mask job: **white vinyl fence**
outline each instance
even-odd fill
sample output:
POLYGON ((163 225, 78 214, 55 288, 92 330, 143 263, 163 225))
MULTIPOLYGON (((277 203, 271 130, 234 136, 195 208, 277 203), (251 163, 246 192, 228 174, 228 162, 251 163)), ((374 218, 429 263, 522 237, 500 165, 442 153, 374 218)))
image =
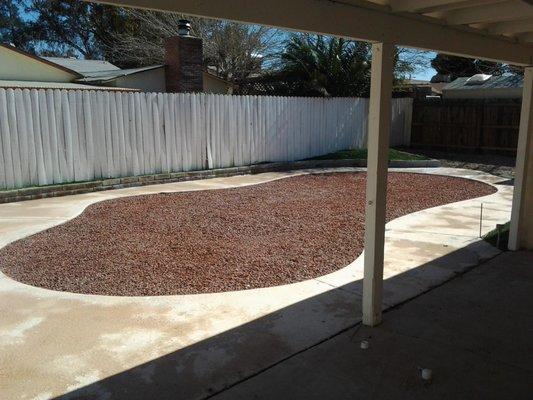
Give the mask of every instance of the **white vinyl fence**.
MULTIPOLYGON (((368 100, 360 98, 335 98, 331 99, 191 94, 169 94, 98 91, 0 89, 0 189, 12 188, 137 175, 240 166, 269 161, 290 161, 307 158, 343 149, 366 147, 368 100)), ((393 104, 393 126, 390 143, 396 145, 409 144, 412 103, 410 99, 394 99, 393 104)))

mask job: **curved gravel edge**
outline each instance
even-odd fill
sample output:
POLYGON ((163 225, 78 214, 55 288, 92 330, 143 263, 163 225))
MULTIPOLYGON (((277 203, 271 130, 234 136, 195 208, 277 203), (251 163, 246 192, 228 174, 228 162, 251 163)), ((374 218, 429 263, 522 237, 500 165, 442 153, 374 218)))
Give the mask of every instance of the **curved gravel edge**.
MULTIPOLYGON (((100 294, 80 293, 70 292, 76 295, 88 296, 100 296, 113 297, 118 296, 113 294, 100 294)), ((300 283, 305 282, 305 281, 299 281, 277 285, 265 287, 253 288, 256 290, 267 289, 276 286, 281 286, 292 285, 300 283)), ((333 271, 328 272, 324 274, 307 279, 305 280, 319 279, 324 276, 330 275, 339 271, 347 267, 345 266, 333 271)), ((267 181, 270 182, 280 179, 283 179, 287 177, 291 177, 305 175, 309 175, 309 172, 303 172, 299 174, 292 174, 287 176, 283 176, 267 181)), ((118 295, 123 298, 128 297, 136 298, 141 297, 153 297, 154 295, 118 295)), ((488 184, 480 180, 457 177, 452 177, 455 179, 462 179, 481 182, 495 189, 498 189, 493 185, 488 184)), ((194 294, 163 294, 161 295, 155 295, 156 297, 165 296, 173 296, 196 295, 194 294)), ((314 171, 310 174, 332 173, 333 171, 314 171)), ((444 174, 431 174, 430 172, 429 176, 437 176, 450 177, 444 174)), ((55 292, 54 290, 41 287, 37 286, 33 286, 29 285, 29 286, 38 288, 44 290, 49 290, 55 292)), ((438 207, 446 205, 453 203, 447 203, 436 206, 438 207)), ((354 171, 334 171, 336 172, 356 172, 354 171)), ((260 185, 268 182, 262 182, 256 184, 260 185)), ((352 261, 347 264, 348 266, 354 263, 352 261)), ((207 294, 212 292, 205 292, 201 294, 207 294)), ((423 210, 423 209, 415 211, 417 212, 423 210)), ((426 175, 426 172, 421 174, 426 175)), ((244 290, 251 290, 249 289, 241 289, 244 290)), ((213 292, 215 293, 222 293, 220 292, 213 292)), ((67 292, 61 292, 64 293, 69 293, 67 292)), ((227 291, 223 291, 227 293, 227 291)))

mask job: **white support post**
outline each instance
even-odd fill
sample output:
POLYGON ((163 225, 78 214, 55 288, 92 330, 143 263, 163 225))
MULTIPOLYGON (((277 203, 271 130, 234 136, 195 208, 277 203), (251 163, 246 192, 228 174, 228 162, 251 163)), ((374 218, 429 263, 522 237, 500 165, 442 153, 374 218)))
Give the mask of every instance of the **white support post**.
POLYGON ((515 250, 524 249, 533 250, 533 67, 527 67, 525 71, 522 103, 519 132, 515 173, 515 180, 513 202, 508 246, 510 250, 515 250))
POLYGON ((391 101, 394 59, 394 45, 387 43, 377 43, 372 45, 372 60, 368 139, 368 150, 366 200, 364 263, 363 296, 363 324, 370 326, 378 325, 381 321, 382 304, 385 222, 386 220, 386 206, 388 151, 390 138, 391 120, 391 101))

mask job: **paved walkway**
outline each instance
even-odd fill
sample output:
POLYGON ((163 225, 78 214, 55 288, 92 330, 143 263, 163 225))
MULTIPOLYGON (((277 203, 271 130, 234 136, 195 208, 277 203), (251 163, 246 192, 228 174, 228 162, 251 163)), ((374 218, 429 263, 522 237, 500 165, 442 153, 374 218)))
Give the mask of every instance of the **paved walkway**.
POLYGON ((377 328, 355 327, 215 396, 215 400, 282 399, 328 400, 359 399, 419 399, 423 400, 442 399, 495 399, 531 400, 533 392, 533 312, 533 252, 516 252, 503 254, 457 279, 451 281, 385 314, 384 323, 377 328), (432 382, 422 381, 420 368, 432 369, 432 382), (360 344, 362 340, 368 340, 370 347, 362 351, 360 344))
MULTIPOLYGON (((357 324, 361 317, 362 257, 350 265, 330 275, 291 285, 229 293, 152 297, 117 297, 84 295, 52 291, 21 284, 0 274, 0 392, 5 399, 64 397, 115 398, 176 398, 193 399, 204 398, 357 324)), ((509 219, 513 187, 499 183, 503 179, 474 171, 439 168, 435 169, 401 169, 406 172, 434 173, 472 178, 496 185, 498 192, 493 195, 425 210, 391 221, 387 227, 384 307, 389 308, 423 292, 499 253, 496 249, 478 240, 480 202, 485 204, 484 232, 509 219)), ((94 202, 119 197, 151 193, 214 189, 250 185, 319 170, 272 173, 150 186, 0 205, 0 246, 73 218, 94 202)), ((361 169, 345 168, 341 171, 355 171, 361 169)))

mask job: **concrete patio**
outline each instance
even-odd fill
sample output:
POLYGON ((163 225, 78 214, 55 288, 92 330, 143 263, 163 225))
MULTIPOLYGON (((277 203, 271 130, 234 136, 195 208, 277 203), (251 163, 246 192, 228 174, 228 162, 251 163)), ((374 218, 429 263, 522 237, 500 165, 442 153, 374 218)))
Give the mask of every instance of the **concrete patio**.
MULTIPOLYGON (((47 290, 15 282, 4 275, 0 277, 0 307, 3 317, 0 328, 1 374, 0 392, 5 399, 65 397, 82 398, 176 398, 198 399, 207 397, 359 324, 361 317, 361 305, 363 266, 361 256, 351 264, 329 275, 294 284, 269 288, 213 294, 149 297, 120 297, 85 295, 47 290)), ((390 308, 431 289, 498 254, 498 250, 479 240, 479 207, 481 202, 485 204, 484 232, 509 219, 512 189, 502 178, 467 170, 432 168, 401 171, 461 176, 493 184, 499 191, 488 196, 424 210, 391 221, 387 226, 384 308, 390 308)), ((254 184, 311 172, 318 173, 330 170, 314 170, 264 174, 142 187, 0 205, 1 245, 73 218, 94 202, 117 197, 163 192, 214 189, 254 184)), ((360 169, 337 169, 337 171, 355 171, 360 169)))
POLYGON ((382 325, 372 328, 358 325, 247 380, 212 398, 221 399, 445 399, 531 399, 533 371, 533 317, 532 310, 533 274, 533 252, 516 252, 503 254, 456 279, 387 312, 382 325), (428 383, 421 378, 420 368, 430 368, 434 378, 428 383), (368 340, 371 346, 364 351, 360 346, 361 340, 368 340))
MULTIPOLYGON (((362 257, 333 274, 292 285, 216 295, 172 296, 157 298, 117 298, 53 292, 23 285, 0 276, 0 299, 1 397, 6 399, 45 398, 161 399, 234 398, 531 398, 532 369, 531 364, 531 252, 506 253, 485 264, 499 252, 478 239, 479 203, 486 203, 486 231, 511 217, 509 249, 533 249, 533 5, 531 0, 482 1, 388 0, 327 1, 305 0, 260 2, 247 0, 200 1, 182 0, 107 0, 111 4, 173 12, 318 33, 373 43, 369 108, 364 271, 362 257), (497 177, 469 171, 441 168, 433 172, 477 179, 497 185, 497 194, 410 214, 385 225, 386 188, 395 48, 401 46, 525 66, 521 116, 518 138, 515 189, 497 177), (424 385, 419 379, 419 367, 434 370, 434 380, 424 385), (361 339, 371 335, 369 348, 363 352, 358 345, 361 339), (375 328, 359 328, 362 314, 364 324, 375 328)), ((2 245, 72 218, 94 201, 142 193, 140 189, 7 205, 0 208, 2 245)), ((258 176, 147 189, 155 192, 204 189, 254 183, 288 175, 258 176)))

